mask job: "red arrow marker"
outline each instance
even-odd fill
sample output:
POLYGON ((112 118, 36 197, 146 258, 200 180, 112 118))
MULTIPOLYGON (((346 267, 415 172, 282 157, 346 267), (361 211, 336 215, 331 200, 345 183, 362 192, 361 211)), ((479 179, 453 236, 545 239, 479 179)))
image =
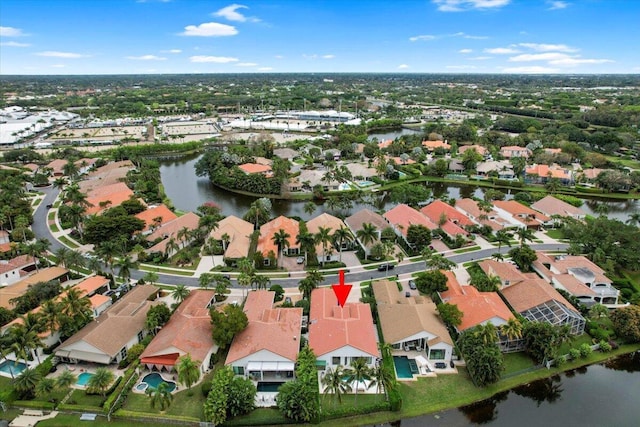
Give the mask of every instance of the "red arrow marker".
POLYGON ((345 281, 344 274, 344 270, 339 270, 339 284, 332 285, 332 288, 338 300, 338 304, 343 308, 346 301, 351 290, 352 286, 351 284, 345 284, 344 281, 345 281))

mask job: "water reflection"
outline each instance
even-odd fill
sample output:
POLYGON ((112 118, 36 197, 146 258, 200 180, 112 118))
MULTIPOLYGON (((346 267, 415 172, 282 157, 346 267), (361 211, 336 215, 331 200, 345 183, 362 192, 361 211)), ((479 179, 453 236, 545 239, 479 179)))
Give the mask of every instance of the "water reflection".
POLYGON ((633 372, 640 372, 640 351, 636 351, 635 353, 629 354, 607 361, 603 364, 606 368, 618 371, 633 372))
POLYGON ((554 376, 517 387, 511 391, 518 395, 535 401, 538 407, 544 402, 553 403, 560 399, 563 391, 561 379, 560 375, 554 375, 554 376))
POLYGON ((508 397, 509 391, 502 392, 495 395, 489 399, 459 408, 459 411, 463 413, 470 422, 474 424, 486 424, 496 419, 498 415, 497 407, 500 402, 505 401, 508 397))

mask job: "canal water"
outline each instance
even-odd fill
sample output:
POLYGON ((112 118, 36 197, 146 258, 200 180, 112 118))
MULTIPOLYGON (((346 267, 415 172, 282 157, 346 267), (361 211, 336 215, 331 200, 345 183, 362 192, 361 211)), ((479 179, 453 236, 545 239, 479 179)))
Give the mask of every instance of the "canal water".
MULTIPOLYGON (((192 156, 161 161, 161 178, 167 195, 172 201, 175 207, 183 211, 194 211, 205 202, 213 201, 219 205, 223 214, 242 217, 246 212, 255 198, 228 192, 212 185, 206 177, 196 177, 194 166, 200 156, 192 156)), ((640 210, 640 203, 636 200, 619 201, 609 199, 607 200, 586 200, 581 208, 591 215, 598 215, 599 205, 605 204, 607 211, 607 216, 625 221, 629 214, 640 210)), ((470 185, 456 185, 441 183, 427 183, 435 197, 439 197, 446 193, 448 197, 457 199, 474 196, 482 198, 484 194, 484 189, 470 185)), ((304 212, 305 201, 272 200, 272 216, 282 215, 291 217, 296 216, 306 220, 325 211, 323 205, 318 205, 318 209, 311 215, 304 212)), ((365 207, 373 210, 393 208, 393 204, 381 194, 377 207, 373 209, 370 204, 355 204, 351 210, 345 213, 349 215, 365 207)), ((507 199, 512 198, 514 194, 507 194, 507 199)))
POLYGON ((569 371, 563 374, 512 389, 475 404, 456 409, 394 422, 384 425, 392 427, 452 426, 484 425, 512 427, 543 426, 548 427, 557 426, 566 427, 611 426, 630 427, 640 425, 640 353, 636 352, 604 363, 569 371))

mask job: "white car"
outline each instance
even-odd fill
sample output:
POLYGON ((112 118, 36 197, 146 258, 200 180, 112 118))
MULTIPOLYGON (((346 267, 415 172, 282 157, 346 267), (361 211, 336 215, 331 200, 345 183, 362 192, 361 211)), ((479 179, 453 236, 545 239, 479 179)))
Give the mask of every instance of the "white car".
POLYGON ((304 264, 305 260, 306 259, 302 256, 297 257, 297 261, 296 259, 297 264, 304 264))

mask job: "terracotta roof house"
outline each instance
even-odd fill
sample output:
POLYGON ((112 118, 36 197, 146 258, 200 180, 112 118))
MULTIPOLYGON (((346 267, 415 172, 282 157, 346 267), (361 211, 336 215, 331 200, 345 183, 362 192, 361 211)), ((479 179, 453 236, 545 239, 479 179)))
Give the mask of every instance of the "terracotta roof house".
POLYGON ((531 154, 530 150, 524 147, 516 146, 505 146, 500 148, 500 152, 501 156, 508 159, 517 157, 521 157, 528 158, 531 154))
POLYGON ((92 188, 87 194, 87 201, 90 205, 86 210, 85 215, 97 214, 108 208, 118 206, 123 202, 135 196, 132 190, 123 182, 92 188))
POLYGON ((282 216, 280 216, 260 227, 260 235, 258 241, 257 248, 263 255, 266 266, 270 261, 268 257, 271 251, 278 257, 278 247, 273 241, 273 237, 279 230, 283 230, 290 236, 287 240, 289 241, 289 247, 283 248, 283 254, 287 256, 296 255, 300 254, 300 246, 296 243, 296 239, 299 233, 299 221, 282 216))
POLYGON ((163 369, 171 372, 175 370, 178 360, 181 356, 188 355, 199 364, 199 369, 202 375, 210 370, 211 356, 217 352, 218 347, 214 342, 212 336, 213 328, 209 311, 214 298, 215 292, 211 290, 196 289, 190 292, 189 296, 180 304, 169 320, 155 336, 140 356, 140 360, 148 369, 162 371, 163 369))
POLYGON ((549 217, 557 216, 568 217, 581 220, 585 218, 586 212, 581 209, 549 195, 531 205, 531 208, 549 217))
POLYGON ((520 282, 526 280, 528 276, 520 272, 516 267, 516 266, 508 262, 501 262, 491 259, 487 259, 482 261, 478 262, 479 266, 487 276, 495 276, 500 278, 502 286, 509 286, 520 282))
POLYGON ((412 159, 408 158, 404 159, 399 156, 393 156, 385 155, 385 158, 387 162, 394 161, 392 162, 396 165, 400 165, 415 164, 416 162, 412 159))
POLYGON ((437 149, 442 149, 446 151, 448 151, 451 149, 451 145, 445 142, 440 140, 432 141, 424 140, 426 141, 422 141, 422 146, 426 148, 427 150, 432 151, 436 150, 437 149))
POLYGON ((78 169, 80 175, 83 175, 87 173, 93 166, 97 161, 99 159, 93 158, 82 158, 73 163, 75 164, 75 165, 78 169))
POLYGON ((342 366, 349 366, 351 362, 359 358, 364 358, 369 367, 373 367, 380 356, 377 344, 377 337, 370 306, 363 303, 346 303, 343 308, 338 305, 333 289, 326 287, 314 289, 311 295, 311 303, 309 321, 309 345, 316 355, 319 368, 342 366))
POLYGON ((238 168, 248 175, 255 174, 261 174, 266 177, 270 177, 274 175, 273 174, 271 166, 255 163, 244 163, 246 164, 239 165, 238 168))
POLYGON ((27 255, 20 255, 22 256, 15 257, 8 261, 0 260, 0 287, 3 287, 11 285, 17 282, 27 275, 30 272, 36 269, 36 259, 27 255))
POLYGON ((488 150, 484 147, 476 144, 477 145, 463 145, 458 148, 458 152, 461 156, 463 154, 468 150, 474 150, 479 154, 483 156, 487 154, 488 150))
POLYGON ((362 229, 364 224, 370 224, 376 227, 378 234, 377 238, 379 241, 382 230, 390 226, 388 222, 384 218, 384 217, 368 209, 363 209, 346 218, 344 221, 347 225, 364 251, 366 256, 369 256, 370 249, 376 242, 366 245, 358 239, 357 232, 362 229))
POLYGON ((494 232, 510 226, 512 225, 509 222, 500 217, 497 212, 493 209, 489 212, 485 212, 481 210, 478 204, 475 200, 469 198, 457 199, 455 205, 456 209, 466 215, 470 219, 480 224, 490 226, 494 232), (484 217, 486 214, 486 220, 484 217))
POLYGON ((244 307, 244 311, 248 319, 248 326, 235 336, 228 353, 225 364, 232 367, 235 374, 246 376, 259 384, 260 382, 281 383, 294 379, 295 363, 300 348, 302 317, 302 308, 272 308, 276 292, 260 290, 248 293, 244 307))
POLYGON ((358 180, 359 179, 367 179, 378 175, 376 171, 375 168, 368 167, 364 164, 358 163, 349 163, 344 166, 349 170, 349 171, 354 179, 358 180))
POLYGON ((113 162, 108 164, 88 173, 83 181, 80 181, 79 186, 81 191, 86 192, 94 188, 113 184, 121 182, 125 179, 128 172, 134 169, 133 163, 128 160, 123 161, 113 162))
POLYGON ((162 240, 147 250, 148 253, 157 252, 166 252, 167 244, 172 237, 178 245, 182 246, 190 242, 183 242, 178 238, 178 234, 184 227, 190 231, 197 229, 199 225, 199 216, 192 212, 187 212, 187 213, 168 222, 156 229, 146 237, 146 240, 152 242, 159 238, 162 240))
POLYGON ((389 147, 393 142, 393 140, 390 139, 388 140, 379 141, 378 144, 378 148, 380 149, 384 149, 389 147))
POLYGON ((514 200, 496 200, 493 202, 496 210, 504 218, 512 217, 513 219, 521 224, 520 226, 525 226, 529 228, 539 229, 544 224, 550 222, 550 217, 549 217, 526 206, 514 200))
MULTIPOLYGON (((323 213, 306 222, 307 228, 309 233, 315 234, 319 232, 320 227, 327 228, 330 230, 330 235, 333 236, 336 230, 343 228, 347 228, 343 222, 343 221, 336 217, 326 213, 323 213)), ((329 243, 325 252, 322 244, 318 243, 315 248, 319 263, 335 261, 339 260, 338 252, 334 251, 334 245, 329 243)), ((343 250, 349 249, 351 247, 349 242, 343 242, 343 250)))
POLYGON ((45 167, 51 169, 52 171, 52 175, 55 176, 63 176, 64 174, 63 168, 68 162, 68 160, 64 159, 55 159, 46 165, 45 167))
POLYGON ((97 293, 101 294, 109 290, 110 286, 110 280, 102 276, 98 275, 94 275, 86 278, 73 286, 82 291, 83 295, 91 296, 97 293))
POLYGON ((444 324, 437 313, 436 305, 428 298, 423 296, 407 297, 401 294, 396 283, 386 280, 372 282, 372 287, 376 301, 380 325, 385 342, 390 343, 395 350, 404 351, 415 350, 427 358, 429 370, 434 371, 433 363, 443 362, 448 366, 451 360, 453 346, 453 342, 444 324))
POLYGON ((146 334, 145 326, 146 316, 149 309, 155 303, 148 300, 158 293, 158 288, 150 285, 138 285, 94 320, 59 346, 55 354, 62 362, 75 363, 79 361, 92 362, 105 365, 119 362, 126 357, 128 349, 142 340, 146 334))
POLYGON ((9 251, 10 249, 11 251, 11 244, 9 234, 6 230, 0 230, 0 253, 4 253, 9 251))
POLYGON ((231 215, 219 221, 218 226, 210 232, 210 237, 220 242, 224 252, 224 258, 230 260, 236 260, 248 256, 251 238, 254 228, 253 224, 235 216, 231 215), (223 239, 224 236, 227 240, 223 239))
POLYGON ((434 201, 420 209, 420 212, 432 221, 433 223, 438 224, 442 216, 444 215, 447 221, 440 227, 452 237, 454 237, 459 234, 466 236, 469 234, 463 227, 470 226, 475 224, 471 219, 450 205, 440 200, 434 200, 434 201))
POLYGON ((166 206, 163 204, 149 207, 145 210, 135 215, 135 217, 145 222, 145 226, 141 234, 149 234, 157 228, 162 225, 177 218, 177 215, 166 206))
POLYGON ((406 241, 408 229, 410 225, 422 225, 430 230, 434 230, 438 228, 436 224, 424 215, 418 211, 405 204, 400 204, 383 214, 384 218, 390 223, 397 235, 401 236, 406 241))
POLYGON ((549 166, 545 164, 535 164, 525 168, 525 182, 543 184, 552 178, 558 179, 563 184, 568 185, 573 182, 573 174, 571 170, 564 168, 562 168, 556 165, 549 166))
POLYGON ((68 270, 61 267, 56 266, 52 267, 46 268, 32 274, 24 277, 19 281, 11 285, 3 287, 0 287, 0 306, 9 309, 13 309, 13 304, 9 301, 12 299, 23 295, 31 285, 41 282, 58 281, 62 283, 68 280, 68 270))
POLYGON ((587 168, 589 169, 584 169, 577 174, 583 179, 589 182, 593 182, 601 173, 605 171, 604 169, 594 168, 587 168))
POLYGON ((543 279, 538 278, 536 279, 530 279, 502 289, 501 292, 505 299, 513 309, 529 321, 536 322, 545 322, 555 325, 568 325, 570 329, 570 334, 578 335, 583 333, 586 321, 574 307, 551 285, 543 279))
POLYGON ((597 303, 608 305, 614 305, 618 303, 620 291, 614 287, 611 280, 605 275, 605 271, 587 258, 583 256, 557 255, 550 255, 537 251, 538 258, 533 264, 533 269, 546 281, 558 289, 562 289, 576 297, 584 304, 588 306, 597 303))

